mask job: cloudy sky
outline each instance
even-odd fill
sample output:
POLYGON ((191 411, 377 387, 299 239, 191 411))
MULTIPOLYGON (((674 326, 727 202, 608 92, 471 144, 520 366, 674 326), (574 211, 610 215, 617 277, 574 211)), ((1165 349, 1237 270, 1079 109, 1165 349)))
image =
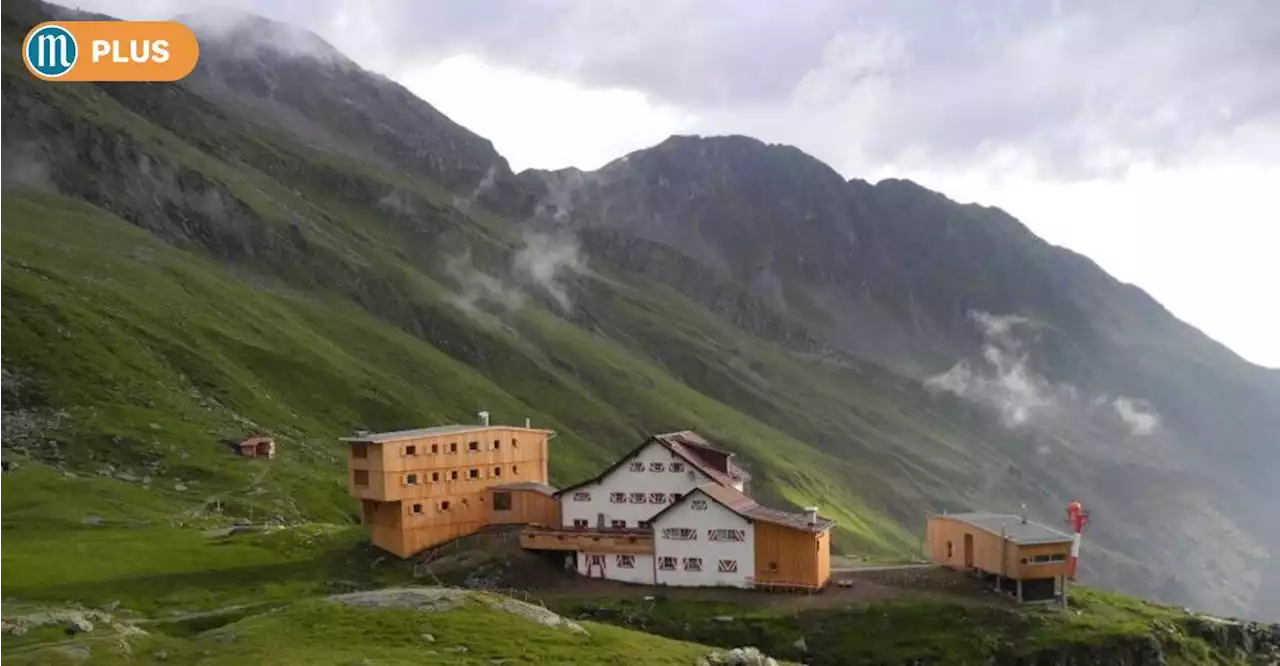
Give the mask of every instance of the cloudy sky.
POLYGON ((1280 2, 1272 0, 803 0, 796 2, 725 0, 493 0, 482 2, 407 0, 81 0, 78 6, 127 18, 164 18, 203 7, 234 6, 312 29, 364 66, 396 79, 461 123, 491 139, 516 168, 597 167, 617 156, 658 142, 671 134, 743 134, 800 147, 852 178, 906 177, 960 200, 1000 206, 1026 222, 1040 236, 1088 255, 1116 277, 1143 287, 1176 314, 1255 362, 1280 368, 1280 2))

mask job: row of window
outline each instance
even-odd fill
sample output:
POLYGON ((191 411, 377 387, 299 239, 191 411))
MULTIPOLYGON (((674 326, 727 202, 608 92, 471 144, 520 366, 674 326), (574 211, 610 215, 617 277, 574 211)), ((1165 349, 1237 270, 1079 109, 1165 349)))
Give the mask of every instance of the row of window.
POLYGON ((642 472, 647 471, 660 473, 666 471, 680 473, 685 471, 685 465, 681 462, 672 462, 668 463, 658 462, 651 462, 647 464, 642 461, 633 461, 628 465, 631 472, 642 472))
MULTIPOLYGON (((1030 561, 1031 564, 1044 564, 1065 562, 1067 558, 1066 554, 1060 553, 1055 553, 1051 554, 1043 554, 1031 556, 1030 561)), ((1026 564, 1027 562, 1026 558, 1023 558, 1022 564, 1026 564)))
MULTIPOLYGON (((405 474, 404 485, 417 485, 424 482, 433 483, 444 481, 475 480, 486 478, 497 478, 503 476, 503 466, 495 466, 490 469, 472 468, 466 471, 466 476, 462 476, 461 470, 450 470, 446 472, 412 473, 405 474)), ((519 465, 511 465, 511 472, 514 476, 519 473, 519 465)))
MULTIPOLYGON (((707 541, 728 541, 741 542, 745 541, 745 530, 739 529, 707 529, 707 541)), ((666 528, 661 532, 664 539, 685 541, 698 539, 698 531, 693 528, 666 528)))
MULTIPOLYGON (((438 455, 443 452, 450 454, 458 454, 459 442, 451 442, 446 444, 435 443, 422 447, 423 452, 429 451, 429 455, 438 455)), ((420 454, 419 445, 407 445, 403 447, 403 456, 415 456, 420 454)), ((469 441, 466 449, 470 454, 482 451, 481 441, 469 441)), ((501 450, 501 440, 494 439, 488 450, 497 451, 501 450)), ((518 449, 518 439, 512 438, 509 445, 514 449, 518 449)))
MULTIPOLYGON (((511 510, 512 506, 511 494, 508 492, 493 492, 494 499, 493 508, 496 511, 506 511, 511 510)), ((436 505, 438 512, 450 512, 453 503, 449 500, 437 500, 436 505)), ((410 515, 421 515, 425 513, 425 503, 413 503, 410 508, 410 515)), ((469 498, 462 498, 460 502, 463 509, 469 508, 469 498)), ((485 503, 484 497, 480 497, 478 501, 481 503, 485 503)))
MULTIPOLYGON (((629 493, 621 492, 614 492, 609 494, 611 503, 620 504, 626 503, 643 504, 664 504, 668 502, 675 503, 682 497, 682 493, 666 493, 656 492, 652 493, 636 492, 629 493)), ((590 491, 575 491, 572 496, 574 502, 591 502, 593 497, 590 491)), ((701 509, 705 510, 706 506, 705 500, 695 500, 695 503, 701 502, 701 509)))
MULTIPOLYGON (((703 570, 703 559, 698 557, 685 557, 681 563, 677 557, 664 556, 658 558, 658 570, 671 571, 677 570, 679 564, 683 564, 683 570, 693 572, 699 572, 703 570)), ((738 573, 738 561, 733 559, 719 559, 717 563, 717 570, 721 573, 738 573)), ((620 554, 616 555, 615 566, 620 569, 635 569, 635 555, 620 554)), ((589 555, 588 567, 604 567, 604 555, 589 555)))

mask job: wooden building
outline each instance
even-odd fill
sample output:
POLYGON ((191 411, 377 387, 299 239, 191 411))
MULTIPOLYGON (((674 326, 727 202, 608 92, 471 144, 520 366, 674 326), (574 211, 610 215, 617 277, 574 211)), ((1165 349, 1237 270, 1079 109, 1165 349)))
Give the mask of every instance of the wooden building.
POLYGON ((237 449, 240 455, 247 457, 264 457, 270 459, 275 458, 276 448, 276 444, 273 438, 262 436, 255 436, 242 441, 237 444, 237 449))
POLYGON ((548 440, 555 434, 550 430, 487 424, 479 425, 454 425, 381 433, 363 433, 341 439, 350 446, 348 487, 351 495, 361 501, 362 522, 370 526, 373 544, 401 557, 409 557, 435 545, 478 531, 491 524, 556 519, 547 488, 548 440))
POLYGON ((934 516, 927 523, 927 538, 929 554, 933 562, 958 570, 980 573, 989 579, 997 588, 1014 596, 1020 601, 1066 600, 1066 580, 1072 537, 1065 533, 1031 521, 1024 516, 978 512, 934 516))

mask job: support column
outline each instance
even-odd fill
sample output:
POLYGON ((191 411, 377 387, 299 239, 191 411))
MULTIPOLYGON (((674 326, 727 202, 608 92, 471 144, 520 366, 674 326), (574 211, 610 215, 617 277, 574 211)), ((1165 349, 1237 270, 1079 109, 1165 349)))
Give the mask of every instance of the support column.
POLYGON ((1065 575, 1060 577, 1062 587, 1061 588, 1061 594, 1060 596, 1062 605, 1065 609, 1068 603, 1068 579, 1065 575))
POLYGON ((1023 603, 1023 583, 1021 579, 1018 579, 1016 583, 1016 593, 1018 603, 1023 603))

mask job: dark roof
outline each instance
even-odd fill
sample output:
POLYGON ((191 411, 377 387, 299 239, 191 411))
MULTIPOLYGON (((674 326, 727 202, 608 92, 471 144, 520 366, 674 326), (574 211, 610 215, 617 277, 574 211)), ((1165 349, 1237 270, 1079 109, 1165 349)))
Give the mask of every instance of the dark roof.
POLYGON ((438 436, 454 435, 498 429, 548 433, 553 431, 505 425, 445 425, 426 428, 361 434, 340 438, 344 442, 380 443, 405 439, 413 439, 438 436))
POLYGON ((273 437, 263 436, 256 436, 244 440, 239 443, 239 446, 243 447, 248 446, 256 446, 260 444, 269 443, 274 441, 273 437))
POLYGON ((652 439, 658 441, 711 478, 722 484, 730 485, 735 481, 745 481, 751 478, 731 461, 733 454, 711 444, 694 432, 687 430, 654 435, 652 439), (714 463, 716 456, 724 461, 728 471, 727 473, 717 468, 714 463), (734 470, 738 471, 740 475, 734 475, 734 470))
POLYGON ((938 516, 963 522, 981 530, 997 535, 1001 535, 1019 544, 1053 543, 1071 541, 1073 537, 1061 531, 1033 522, 1023 522, 1020 516, 982 512, 971 513, 949 514, 938 516))
POLYGON ((534 491, 549 495, 555 495, 556 489, 548 484, 537 482, 515 482, 517 483, 500 484, 489 486, 489 489, 500 491, 534 491))
MULTIPOLYGON (((807 513, 791 512, 760 505, 744 493, 731 487, 717 483, 709 483, 698 486, 694 491, 703 493, 722 506, 748 520, 766 522, 797 530, 817 533, 831 529, 836 524, 834 520, 819 516, 816 523, 809 524, 807 513)), ((660 517, 686 501, 695 492, 690 492, 648 519, 650 523, 656 523, 660 517)))

